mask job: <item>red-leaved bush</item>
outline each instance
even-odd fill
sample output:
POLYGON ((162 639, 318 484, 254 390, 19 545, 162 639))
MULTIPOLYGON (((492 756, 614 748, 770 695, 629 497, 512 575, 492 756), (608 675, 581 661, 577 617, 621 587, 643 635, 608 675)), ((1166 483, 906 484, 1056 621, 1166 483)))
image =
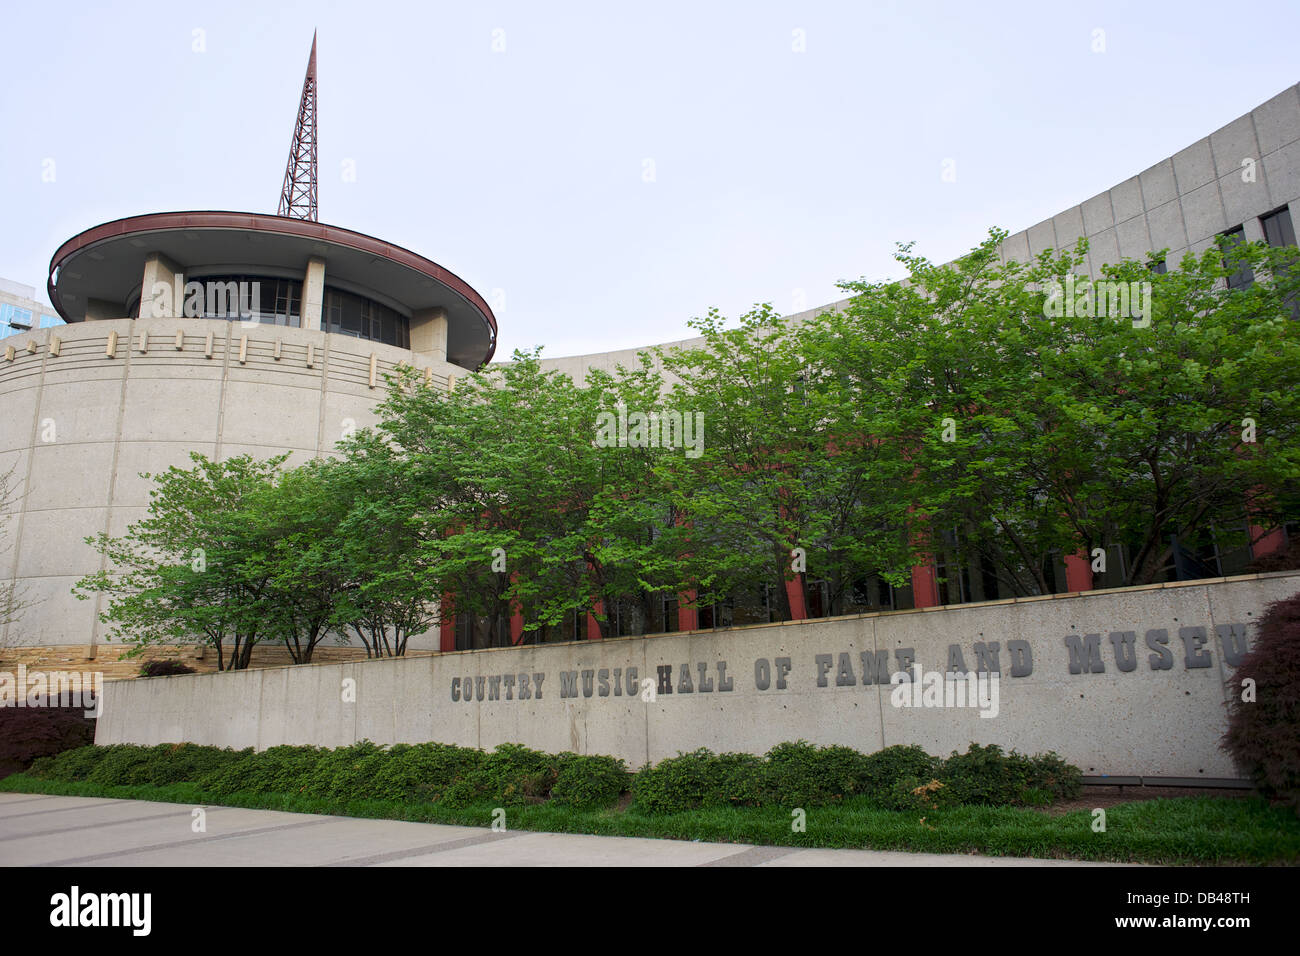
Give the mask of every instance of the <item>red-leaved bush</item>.
POLYGON ((1241 770, 1247 774, 1262 795, 1292 807, 1300 816, 1300 594, 1269 604, 1259 624, 1256 642, 1237 668, 1228 685, 1228 730, 1222 739, 1222 747, 1230 753, 1241 770), (1254 680, 1254 701, 1244 700, 1243 680, 1254 680))
POLYGON ((36 758, 55 754, 94 743, 95 719, 86 717, 83 707, 28 707, 0 706, 0 778, 25 770, 36 758))

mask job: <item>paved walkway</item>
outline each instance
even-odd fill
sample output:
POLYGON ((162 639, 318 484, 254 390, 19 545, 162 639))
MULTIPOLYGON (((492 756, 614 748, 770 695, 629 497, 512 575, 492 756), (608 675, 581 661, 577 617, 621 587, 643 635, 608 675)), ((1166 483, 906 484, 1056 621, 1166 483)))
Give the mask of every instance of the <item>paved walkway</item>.
POLYGON ((5 866, 827 866, 1092 866, 1105 864, 1013 858, 853 850, 810 849, 518 831, 495 832, 480 828, 220 807, 204 807, 204 832, 195 832, 195 808, 187 805, 139 801, 1 793, 0 798, 0 865, 5 866))

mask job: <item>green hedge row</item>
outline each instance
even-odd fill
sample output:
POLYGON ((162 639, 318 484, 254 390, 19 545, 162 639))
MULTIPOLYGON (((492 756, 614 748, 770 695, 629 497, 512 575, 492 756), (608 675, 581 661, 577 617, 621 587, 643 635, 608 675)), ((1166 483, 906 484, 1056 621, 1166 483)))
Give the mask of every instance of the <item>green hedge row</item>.
POLYGON ((490 752, 437 743, 384 747, 364 741, 348 747, 277 746, 258 753, 187 744, 88 746, 37 760, 28 772, 34 778, 105 785, 161 785, 188 782, 215 796, 243 793, 299 794, 342 801, 364 799, 410 802, 435 801, 454 808, 492 802, 508 805, 547 802, 577 808, 609 807, 630 790, 636 810, 653 815, 714 806, 820 807, 859 795, 890 809, 927 809, 947 805, 1045 805, 1081 792, 1081 772, 1052 753, 1031 757, 973 743, 966 753, 939 760, 917 746, 894 746, 868 755, 842 746, 817 747, 803 741, 779 744, 763 756, 695 750, 630 773, 623 761, 612 757, 544 753, 507 743, 490 752))

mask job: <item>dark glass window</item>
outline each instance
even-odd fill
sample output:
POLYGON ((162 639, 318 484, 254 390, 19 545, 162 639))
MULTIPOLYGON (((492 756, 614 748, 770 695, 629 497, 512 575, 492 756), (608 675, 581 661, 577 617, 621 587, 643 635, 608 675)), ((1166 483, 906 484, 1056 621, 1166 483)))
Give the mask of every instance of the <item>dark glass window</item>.
POLYGON ((247 317, 263 324, 301 327, 301 282, 290 279, 239 275, 194 277, 193 281, 201 283, 204 289, 201 317, 234 320, 247 317))
MULTIPOLYGON (((1267 243, 1273 247, 1297 246, 1297 241, 1293 222, 1288 208, 1285 207, 1260 218, 1267 243)), ((1300 297, 1292 293, 1285 301, 1292 318, 1300 321, 1300 297)))
MULTIPOLYGON (((204 287, 201 317, 235 320, 253 314, 259 323, 289 327, 302 327, 302 282, 292 279, 237 275, 193 277, 204 287)), ((393 309, 360 296, 326 286, 322 309, 322 327, 325 331, 409 348, 409 319, 393 309)))
POLYGON ((322 324, 325 331, 389 344, 409 349, 409 322, 406 317, 383 305, 354 294, 327 287, 322 314, 322 324))
MULTIPOLYGON (((1242 262, 1233 274, 1227 276, 1227 284, 1230 289, 1245 288, 1254 282, 1253 272, 1248 264, 1242 262)), ((1245 241, 1244 228, 1240 226, 1224 233, 1223 236, 1228 240, 1227 249, 1229 250, 1236 245, 1245 241)), ((1231 263, 1230 257, 1225 253, 1228 262, 1231 263)))
POLYGON ((1293 223, 1288 208, 1283 208, 1260 218, 1266 241, 1271 246, 1295 246, 1297 242, 1293 223))

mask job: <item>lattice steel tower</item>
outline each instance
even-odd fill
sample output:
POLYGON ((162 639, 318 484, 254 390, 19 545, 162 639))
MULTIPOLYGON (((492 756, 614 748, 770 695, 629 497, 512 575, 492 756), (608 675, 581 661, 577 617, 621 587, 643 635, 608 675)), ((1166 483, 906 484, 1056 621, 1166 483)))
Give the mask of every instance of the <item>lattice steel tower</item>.
POLYGON ((314 31, 310 56, 305 77, 277 215, 318 222, 317 165, 317 91, 316 36, 314 31))

